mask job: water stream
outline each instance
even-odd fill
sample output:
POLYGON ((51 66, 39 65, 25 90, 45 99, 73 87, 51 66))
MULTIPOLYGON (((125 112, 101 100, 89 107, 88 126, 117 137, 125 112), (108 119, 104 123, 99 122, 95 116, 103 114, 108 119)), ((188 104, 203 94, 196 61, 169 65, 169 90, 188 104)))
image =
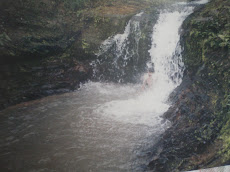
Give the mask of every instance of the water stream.
MULTIPOLYGON (((126 84, 106 82, 90 82, 85 84, 76 92, 52 96, 38 100, 20 104, 9 108, 0 112, 0 155, 1 169, 4 171, 73 171, 86 172, 90 171, 94 172, 113 171, 144 171, 143 165, 147 165, 149 160, 146 155, 160 135, 170 126, 170 122, 161 118, 162 114, 168 109, 170 105, 167 99, 169 95, 181 82, 184 68, 180 53, 181 49, 179 42, 180 35, 179 34, 180 27, 185 18, 192 13, 194 7, 182 4, 179 4, 180 8, 174 8, 174 10, 161 10, 158 21, 153 29, 152 40, 152 46, 149 52, 151 56, 151 60, 155 65, 156 72, 153 76, 154 84, 150 89, 141 90, 141 84, 126 84)), ((121 51, 125 50, 124 37, 130 34, 129 30, 131 23, 130 21, 124 33, 116 36, 105 41, 103 51, 106 51, 111 42, 116 42, 117 48, 117 58, 128 58, 128 55, 123 57, 121 51)), ((142 16, 143 12, 135 16, 137 17, 142 16)))

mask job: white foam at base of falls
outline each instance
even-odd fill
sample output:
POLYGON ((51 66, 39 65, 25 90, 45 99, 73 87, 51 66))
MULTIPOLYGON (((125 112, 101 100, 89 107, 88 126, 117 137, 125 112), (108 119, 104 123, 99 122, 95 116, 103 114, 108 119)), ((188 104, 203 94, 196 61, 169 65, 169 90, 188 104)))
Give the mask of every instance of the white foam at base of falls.
MULTIPOLYGON (((151 61, 154 63, 156 72, 152 77, 153 77, 154 82, 152 87, 146 90, 141 90, 141 84, 132 96, 126 96, 126 92, 121 92, 115 88, 111 90, 113 93, 124 94, 124 99, 115 99, 107 102, 99 106, 95 111, 97 113, 102 115, 122 122, 129 123, 141 124, 151 126, 158 126, 162 123, 162 119, 160 116, 168 109, 170 105, 167 101, 169 95, 180 83, 182 79, 183 73, 183 64, 180 53, 181 53, 181 48, 179 42, 180 37, 179 32, 180 27, 184 19, 193 11, 193 7, 188 7, 183 10, 179 12, 179 11, 170 12, 166 11, 161 11, 157 24, 154 27, 152 37, 152 46, 149 51, 152 57, 151 61)), ((128 93, 129 91, 130 87, 126 87, 128 93)))

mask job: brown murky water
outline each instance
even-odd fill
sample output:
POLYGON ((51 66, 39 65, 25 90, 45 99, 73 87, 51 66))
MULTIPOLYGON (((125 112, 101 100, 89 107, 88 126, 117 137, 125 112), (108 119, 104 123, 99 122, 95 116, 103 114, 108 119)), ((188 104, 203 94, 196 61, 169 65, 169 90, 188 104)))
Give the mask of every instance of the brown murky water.
POLYGON ((163 132, 167 125, 166 123, 161 124, 162 119, 157 115, 141 115, 137 108, 137 114, 130 115, 129 110, 121 110, 121 115, 117 109, 117 103, 121 103, 127 107, 132 105, 139 95, 136 91, 139 86, 131 85, 124 86, 112 84, 89 83, 79 91, 72 93, 48 97, 43 99, 22 104, 12 107, 0 112, 0 156, 1 168, 4 171, 78 171, 96 171, 100 172, 105 171, 142 171, 141 166, 147 163, 147 154, 148 150, 153 144, 158 135, 163 132), (102 109, 107 109, 111 114, 103 111, 102 109), (110 105, 106 105, 109 101, 110 105))

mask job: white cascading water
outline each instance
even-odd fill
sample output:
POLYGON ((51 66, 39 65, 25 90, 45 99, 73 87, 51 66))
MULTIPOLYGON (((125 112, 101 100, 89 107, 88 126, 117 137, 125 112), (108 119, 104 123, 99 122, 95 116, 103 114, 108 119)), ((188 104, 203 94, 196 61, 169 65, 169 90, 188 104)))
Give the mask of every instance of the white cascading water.
POLYGON ((141 37, 140 21, 143 14, 143 12, 141 12, 134 16, 129 21, 125 28, 124 32, 123 33, 112 36, 105 40, 101 45, 98 53, 96 53, 96 54, 98 58, 90 64, 93 66, 94 70, 94 77, 98 79, 101 79, 105 77, 103 76, 112 76, 116 81, 120 82, 124 79, 124 75, 128 74, 125 68, 130 61, 132 59, 137 65, 137 61, 139 56, 139 48, 138 50, 139 45, 139 41, 141 37), (98 70, 98 68, 110 68, 110 70, 108 69, 102 72, 103 71, 98 70), (112 73, 111 71, 112 68, 112 73))
POLYGON ((151 56, 151 62, 154 63, 155 69, 155 76, 153 76, 156 81, 156 83, 153 88, 156 95, 161 94, 158 97, 161 102, 166 100, 168 96, 172 91, 174 89, 181 83, 184 69, 184 65, 182 61, 181 52, 181 47, 179 43, 180 37, 180 27, 182 23, 187 16, 193 12, 193 7, 188 7, 180 11, 169 12, 166 10, 162 10, 157 24, 154 26, 152 38, 152 46, 149 52, 151 56))
MULTIPOLYGON (((117 59, 121 57, 121 55, 125 56, 121 58, 127 59, 128 57, 126 56, 130 53, 128 52, 127 51, 128 37, 130 34, 131 33, 135 33, 135 38, 137 42, 139 42, 140 36, 140 25, 139 21, 134 21, 130 20, 126 26, 124 32, 125 33, 115 35, 115 36, 110 37, 103 42, 100 47, 100 51, 95 55, 99 56, 106 52, 111 46, 115 44, 115 48, 116 56, 117 59), (124 55, 123 52, 125 51, 126 51, 124 55)), ((142 12, 137 14, 133 17, 142 17, 140 16, 144 13, 142 12)))
MULTIPOLYGON (((146 153, 154 146, 154 142, 158 137, 171 124, 167 121, 163 120, 161 116, 170 106, 167 100, 170 93, 180 84, 183 74, 183 63, 181 57, 181 48, 179 42, 179 33, 180 27, 184 19, 193 11, 193 7, 181 4, 184 9, 171 11, 161 10, 157 24, 153 27, 152 42, 152 46, 149 52, 151 56, 151 61, 155 66, 155 72, 153 76, 154 83, 152 87, 143 91, 140 84, 121 84, 97 82, 90 82, 83 85, 77 92, 52 96, 12 107, 0 112, 0 119, 1 123, 0 130, 0 160, 4 168, 16 172, 19 168, 23 171, 115 171, 142 171, 141 164, 148 164, 148 159, 146 159, 146 153)), ((137 32, 137 38, 135 45, 137 47, 140 36, 138 22, 130 21, 127 26, 123 34, 119 34, 105 41, 102 46, 102 53, 104 53, 108 48, 116 43, 116 48, 117 58, 129 58, 132 53, 138 51, 126 51, 127 39, 130 33, 137 32)), ((140 17, 144 13, 139 13, 134 17, 140 17)))
POLYGON ((123 34, 118 34, 113 37, 109 37, 108 39, 103 42, 100 48, 101 49, 97 55, 99 56, 105 52, 115 43, 116 45, 116 51, 117 57, 118 59, 121 55, 121 54, 125 47, 125 43, 127 39, 130 32, 130 25, 131 21, 129 21, 127 25, 123 34))
POLYGON ((132 123, 136 123, 143 124, 151 126, 155 126, 161 123, 160 116, 169 108, 169 104, 167 103, 167 99, 169 95, 181 82, 183 74, 183 64, 181 54, 181 48, 179 42, 180 37, 179 32, 180 27, 185 18, 193 11, 193 7, 188 7, 181 11, 168 12, 165 10, 161 11, 158 21, 153 30, 152 39, 152 46, 149 52, 151 55, 151 60, 155 67, 155 73, 152 77, 154 82, 152 87, 145 91, 137 90, 138 94, 131 98, 126 97, 126 100, 116 100, 110 101, 102 105, 97 109, 99 113, 112 118, 125 122, 132 123))

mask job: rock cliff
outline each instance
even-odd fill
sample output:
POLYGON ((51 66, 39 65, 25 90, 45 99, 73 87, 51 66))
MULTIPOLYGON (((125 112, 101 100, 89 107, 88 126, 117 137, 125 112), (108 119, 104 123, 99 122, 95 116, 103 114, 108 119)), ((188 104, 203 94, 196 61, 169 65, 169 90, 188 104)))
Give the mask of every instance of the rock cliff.
POLYGON ((229 51, 230 47, 230 1, 226 0, 213 0, 203 7, 198 9, 184 22, 181 42, 184 47, 183 56, 186 68, 185 75, 182 83, 171 96, 173 105, 164 116, 172 122, 172 127, 168 129, 157 144, 152 157, 152 161, 149 165, 152 170, 157 172, 162 171, 180 171, 204 168, 226 165, 230 163, 229 148, 229 144, 230 98, 230 93, 229 91, 230 85, 229 81, 230 77, 230 55, 229 51))

